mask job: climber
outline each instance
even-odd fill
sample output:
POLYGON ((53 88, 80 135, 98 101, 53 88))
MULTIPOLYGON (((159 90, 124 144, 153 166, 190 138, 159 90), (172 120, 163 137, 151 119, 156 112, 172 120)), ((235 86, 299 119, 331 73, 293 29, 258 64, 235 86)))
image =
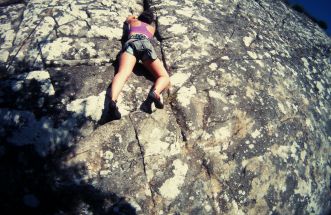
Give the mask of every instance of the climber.
POLYGON ((160 98, 162 92, 170 83, 169 75, 161 62, 158 58, 154 49, 149 39, 151 39, 155 32, 155 28, 151 25, 155 19, 152 11, 146 10, 138 17, 130 15, 126 18, 126 23, 129 28, 128 39, 124 45, 120 55, 120 59, 118 72, 113 79, 111 89, 109 112, 111 120, 121 119, 121 115, 116 104, 119 95, 125 83, 131 74, 134 66, 137 60, 141 60, 144 66, 155 76, 156 80, 152 89, 149 93, 147 99, 154 103, 156 108, 163 109, 163 103, 160 98))

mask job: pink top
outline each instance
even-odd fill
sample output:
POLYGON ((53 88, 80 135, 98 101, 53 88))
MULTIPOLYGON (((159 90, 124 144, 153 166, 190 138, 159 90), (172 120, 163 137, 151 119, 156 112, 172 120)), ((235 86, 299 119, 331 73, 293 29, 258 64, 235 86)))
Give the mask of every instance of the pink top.
POLYGON ((152 38, 153 36, 153 34, 147 30, 147 28, 148 24, 143 22, 140 22, 142 23, 138 26, 134 26, 130 25, 130 34, 129 32, 130 36, 132 34, 143 34, 147 36, 148 38, 152 38))

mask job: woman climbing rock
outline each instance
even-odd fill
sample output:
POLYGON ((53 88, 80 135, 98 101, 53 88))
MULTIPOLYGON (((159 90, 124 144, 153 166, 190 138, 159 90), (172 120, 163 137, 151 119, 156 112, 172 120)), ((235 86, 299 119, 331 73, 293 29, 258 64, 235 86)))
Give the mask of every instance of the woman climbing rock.
POLYGON ((110 120, 120 119, 121 115, 116 104, 119 95, 125 83, 131 74, 134 66, 137 60, 141 60, 144 66, 153 74, 156 79, 153 87, 148 95, 148 99, 155 103, 156 108, 163 108, 163 104, 160 98, 160 95, 165 88, 169 85, 170 81, 168 73, 161 62, 158 58, 150 40, 153 36, 155 32, 155 28, 151 25, 154 21, 154 16, 151 10, 146 10, 139 17, 131 16, 127 16, 126 22, 129 28, 128 39, 124 45, 120 55, 119 69, 112 82, 109 109, 110 120))

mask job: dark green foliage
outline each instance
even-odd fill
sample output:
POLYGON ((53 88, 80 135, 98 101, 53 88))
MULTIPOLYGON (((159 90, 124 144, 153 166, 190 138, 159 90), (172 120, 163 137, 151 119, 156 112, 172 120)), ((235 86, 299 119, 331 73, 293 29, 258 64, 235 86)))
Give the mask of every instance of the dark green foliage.
POLYGON ((321 27, 321 28, 326 30, 327 28, 328 30, 328 26, 326 22, 321 20, 316 23, 321 27))
POLYGON ((0 7, 2 7, 14 4, 25 3, 25 1, 23 0, 4 0, 0 1, 0 7))
POLYGON ((306 13, 303 6, 298 4, 294 4, 292 7, 292 8, 300 13, 305 13, 306 15, 306 13))
POLYGON ((283 0, 283 3, 287 4, 285 5, 290 5, 290 4, 288 0, 283 0))

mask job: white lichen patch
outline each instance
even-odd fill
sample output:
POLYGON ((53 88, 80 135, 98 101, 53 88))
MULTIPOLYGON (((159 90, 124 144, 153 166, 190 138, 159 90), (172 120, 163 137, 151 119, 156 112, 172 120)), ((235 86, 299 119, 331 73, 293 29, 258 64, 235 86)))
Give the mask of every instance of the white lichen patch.
POLYGON ((246 86, 246 97, 251 98, 249 99, 254 99, 255 97, 255 90, 251 87, 250 86, 246 86))
POLYGON ((158 128, 151 129, 149 137, 146 137, 143 139, 148 140, 154 140, 149 142, 145 144, 145 154, 146 156, 155 155, 159 154, 167 150, 169 146, 169 143, 161 141, 158 139, 163 136, 161 135, 165 132, 158 128))
POLYGON ((220 70, 223 71, 221 72, 226 74, 224 74, 221 76, 223 77, 219 80, 221 81, 221 85, 223 85, 228 86, 228 85, 237 87, 242 85, 242 79, 237 76, 236 74, 232 74, 229 72, 226 73, 224 72, 226 71, 224 70, 220 70))
POLYGON ((37 28, 34 34, 35 37, 38 38, 48 37, 53 30, 55 25, 55 22, 53 18, 48 16, 45 16, 41 23, 37 28))
POLYGON ((236 201, 234 200, 233 199, 231 203, 230 206, 231 204, 229 211, 228 215, 229 214, 244 215, 246 214, 240 209, 239 208, 239 207, 236 201))
MULTIPOLYGON (((156 140, 153 142, 147 143, 145 146, 145 156, 160 155, 161 153, 164 154, 166 152, 168 152, 169 144, 170 143, 159 141, 161 140, 156 140)), ((170 156, 170 151, 169 154, 170 156)))
POLYGON ((171 155, 174 155, 180 153, 181 150, 184 146, 184 142, 176 142, 170 145, 169 153, 169 157, 171 155))
POLYGON ((255 52, 247 51, 247 54, 253 59, 257 59, 257 54, 255 52))
POLYGON ((111 151, 105 151, 103 154, 103 158, 109 161, 113 159, 114 155, 111 151))
POLYGON ((265 52, 264 55, 266 58, 271 58, 271 55, 267 52, 265 52))
MULTIPOLYGON (((9 30, 5 32, 0 36, 0 37, 3 41, 1 45, 0 43, 0 48, 3 49, 8 49, 12 47, 14 39, 15 39, 15 31, 13 30, 9 30)), ((2 49, 1 52, 3 51, 2 49)))
POLYGON ((147 170, 146 168, 146 173, 147 181, 151 181, 153 179, 154 175, 154 171, 152 169, 148 168, 147 170))
MULTIPOLYGON (((180 41, 171 43, 172 48, 175 50, 177 50, 182 53, 183 51, 183 55, 181 56, 176 56, 177 58, 177 62, 180 58, 177 57, 187 57, 187 49, 191 47, 192 43, 192 42, 188 37, 187 35, 183 35, 182 40, 180 41)), ((172 54, 170 52, 170 55, 165 57, 167 57, 172 58, 172 54)), ((164 42, 167 43, 167 42, 168 41, 164 42)))
MULTIPOLYGON (((168 0, 170 1, 163 2, 155 5, 155 7, 170 6, 177 6, 178 4, 178 2, 176 1, 172 1, 168 0)), ((165 11, 167 10, 163 10, 165 11)), ((162 12, 164 13, 166 12, 162 12)))
POLYGON ((279 145, 275 144, 271 146, 270 150, 273 155, 281 158, 285 161, 289 158, 289 156, 291 148, 289 146, 285 145, 279 145))
POLYGON ((305 58, 301 58, 301 60, 303 63, 305 68, 308 69, 309 69, 309 64, 307 59, 305 58))
POLYGON ((260 129, 256 129, 255 131, 251 133, 251 135, 254 139, 260 136, 261 134, 260 129))
POLYGON ((98 121, 102 115, 102 111, 104 107, 104 103, 106 92, 105 90, 98 95, 96 96, 92 96, 82 99, 78 99, 73 101, 66 106, 67 111, 70 111, 75 113, 79 115, 82 115, 86 117, 91 117, 93 120, 98 121))
POLYGON ((255 39, 249 36, 248 37, 244 37, 243 40, 244 43, 246 47, 249 47, 252 42, 252 41, 255 39))
POLYGON ((264 62, 261 60, 257 60, 255 61, 260 67, 264 68, 265 66, 264 62))
POLYGON ((211 70, 211 71, 215 71, 217 68, 218 67, 216 63, 213 63, 208 66, 211 70))
POLYGON ((87 36, 92 38, 95 37, 105 37, 109 39, 120 39, 123 33, 123 31, 121 28, 117 28, 104 26, 92 26, 90 30, 88 32, 87 36))
POLYGON ((211 86, 216 86, 216 84, 215 80, 208 78, 207 79, 207 83, 211 86))
POLYGON ((230 138, 232 134, 232 126, 229 122, 229 124, 225 126, 215 130, 213 133, 213 135, 216 141, 222 141, 226 140, 230 138))
POLYGON ((181 45, 180 47, 182 47, 184 49, 189 49, 187 48, 191 47, 192 43, 188 36, 186 35, 184 35, 184 36, 181 42, 180 41, 181 45))
POLYGON ((70 25, 63 25, 58 28, 58 32, 67 36, 76 35, 80 35, 85 36, 88 28, 86 22, 77 20, 75 21, 70 23, 70 25), (74 26, 76 27, 73 27, 74 26))
MULTIPOLYGON (((62 12, 62 15, 57 17, 56 20, 60 27, 61 26, 62 26, 66 24, 76 20, 77 18, 68 13, 64 12, 62 12)), ((87 13, 82 13, 85 14, 87 13)))
POLYGON ((225 69, 221 68, 220 67, 219 71, 222 75, 223 74, 225 73, 225 69))
MULTIPOLYGON (((3 33, 9 30, 12 30, 12 26, 11 23, 1 23, 1 26, 0 33, 4 34, 3 33)), ((2 17, 0 14, 0 18, 5 19, 8 17, 4 16, 2 17)))
POLYGON ((101 170, 99 173, 101 178, 102 177, 108 177, 106 176, 110 175, 111 171, 109 170, 101 170))
POLYGON ((202 140, 207 140, 211 138, 212 136, 212 135, 205 131, 204 131, 201 137, 202 140))
POLYGON ((186 174, 188 170, 188 165, 180 160, 181 159, 178 159, 173 162, 174 169, 173 171, 174 177, 167 179, 162 185, 159 189, 161 196, 162 196, 167 199, 171 200, 175 198, 180 192, 180 188, 184 183, 186 174))
MULTIPOLYGON (((82 20, 84 20, 88 19, 87 13, 83 10, 86 9, 81 5, 71 4, 71 8, 70 12, 76 19, 79 18, 82 20)), ((107 4, 105 3, 104 3, 105 5, 107 4)), ((104 0, 103 2, 105 2, 104 0)))
POLYGON ((324 88, 322 83, 319 81, 317 81, 316 86, 319 91, 320 92, 324 92, 324 88))
POLYGON ((199 22, 193 22, 193 26, 198 28, 200 30, 204 31, 208 31, 208 27, 205 25, 199 22))
POLYGON ((314 127, 312 122, 311 119, 307 118, 306 117, 305 123, 307 127, 311 130, 314 130, 314 127))
POLYGON ((297 163, 299 159, 298 153, 298 149, 300 149, 299 145, 294 141, 291 145, 290 148, 290 155, 297 163))
POLYGON ((7 62, 9 55, 9 51, 5 50, 0 50, 0 62, 4 63, 7 62))
POLYGON ((182 34, 186 32, 187 32, 187 27, 183 26, 185 25, 177 24, 175 24, 173 25, 169 28, 166 30, 173 34, 182 34))
POLYGON ((180 104, 184 107, 188 106, 191 102, 191 99, 195 96, 197 92, 195 86, 192 85, 190 88, 186 87, 182 87, 177 93, 177 99, 180 104))
POLYGON ((227 61, 231 59, 227 56, 222 56, 221 58, 222 60, 226 60, 227 61))
MULTIPOLYGON (((310 180, 307 181, 300 179, 299 178, 297 187, 294 191, 295 194, 300 194, 302 196, 306 196, 311 194, 311 189, 312 191, 310 180)), ((307 168, 309 168, 308 166, 307 168)))
POLYGON ((50 43, 49 43, 42 47, 42 52, 45 58, 46 56, 47 60, 58 60, 62 59, 63 52, 64 53, 68 53, 69 51, 72 47, 73 39, 69 38, 59 38, 50 43))
POLYGON ((185 7, 179 10, 174 11, 179 15, 180 15, 191 18, 193 16, 194 12, 194 10, 190 7, 185 7))
POLYGON ((306 150, 302 150, 300 153, 300 157, 301 161, 304 161, 306 157, 307 153, 306 150))
POLYGON ((30 80, 33 79, 37 80, 38 81, 44 81, 50 79, 50 76, 48 72, 46 71, 33 71, 29 73, 28 73, 26 77, 26 79, 30 80))
POLYGON ((31 80, 33 79, 39 82, 40 83, 40 87, 41 91, 42 92, 46 94, 50 95, 50 96, 55 94, 55 91, 50 79, 50 75, 49 75, 48 71, 33 71, 29 73, 28 73, 26 77, 27 80, 31 80))
POLYGON ((190 78, 191 74, 190 73, 186 73, 178 72, 176 73, 170 77, 170 81, 172 86, 180 87, 190 78))
POLYGON ((158 23, 161 25, 170 25, 174 24, 177 20, 177 18, 173 16, 163 16, 158 19, 158 23))
POLYGON ((118 133, 119 134, 115 134, 115 136, 120 144, 121 143, 123 142, 122 135, 118 133))
POLYGON ((307 73, 306 76, 309 80, 313 80, 312 76, 311 75, 307 73))
POLYGON ((213 98, 221 100, 223 103, 227 104, 228 102, 228 101, 225 96, 221 93, 211 90, 208 92, 210 97, 213 98))
POLYGON ((278 102, 277 105, 279 109, 283 114, 287 114, 287 112, 285 106, 280 102, 278 102))
POLYGON ((196 20, 201 21, 205 24, 211 24, 212 22, 208 19, 207 18, 202 16, 199 14, 192 17, 194 18, 192 19, 196 20))
POLYGON ((202 0, 203 3, 207 5, 213 4, 208 0, 202 0))
POLYGON ((254 33, 250 33, 249 36, 244 37, 243 40, 244 43, 246 47, 249 47, 256 37, 257 33, 256 35, 256 32, 252 32, 254 33))

